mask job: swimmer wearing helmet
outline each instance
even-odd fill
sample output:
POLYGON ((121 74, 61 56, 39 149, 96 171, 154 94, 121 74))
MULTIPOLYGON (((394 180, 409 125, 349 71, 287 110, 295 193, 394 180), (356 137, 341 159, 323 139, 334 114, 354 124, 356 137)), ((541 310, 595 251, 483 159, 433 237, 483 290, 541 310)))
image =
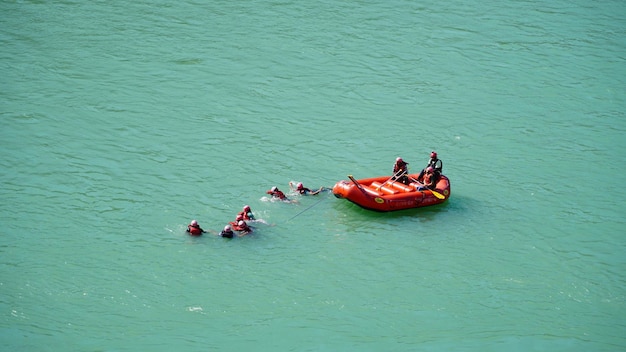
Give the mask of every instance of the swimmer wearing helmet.
POLYGON ((195 236, 199 236, 206 232, 206 231, 201 228, 196 220, 192 220, 190 224, 187 227, 186 233, 187 232, 191 235, 195 236))
POLYGON ((244 216, 240 213, 238 213, 235 220, 228 223, 234 228, 238 225, 239 221, 244 220, 244 216))
POLYGON ((314 191, 306 187, 304 187, 302 182, 297 183, 295 189, 293 186, 293 182, 290 182, 289 185, 292 190, 293 191, 298 193, 301 195, 316 195, 323 191, 325 187, 320 187, 318 190, 314 191))
POLYGON ((219 233, 219 236, 226 238, 233 238, 234 234, 234 233, 230 225, 226 225, 223 230, 219 233))
POLYGON ((255 220, 255 218, 253 214, 249 205, 245 205, 242 210, 242 211, 237 214, 238 216, 241 215, 243 220, 255 220))
POLYGON ((288 199, 285 194, 281 191, 275 186, 274 186, 269 190, 265 192, 273 197, 273 198, 283 200, 288 200, 288 199))
POLYGON ((239 220, 241 221, 238 221, 237 225, 232 227, 234 230, 239 231, 239 236, 244 236, 252 232, 252 230, 247 224, 244 220, 239 220))

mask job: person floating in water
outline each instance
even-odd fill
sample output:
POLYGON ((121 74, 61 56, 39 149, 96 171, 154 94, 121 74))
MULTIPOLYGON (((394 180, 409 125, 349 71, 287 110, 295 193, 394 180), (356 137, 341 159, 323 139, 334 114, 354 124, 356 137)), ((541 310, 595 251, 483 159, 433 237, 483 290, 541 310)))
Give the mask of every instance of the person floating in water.
POLYGON ((187 232, 191 235, 195 236, 199 236, 206 232, 206 231, 201 228, 196 220, 192 220, 190 224, 187 227, 186 233, 187 232))
POLYGON ((234 233, 230 225, 226 225, 223 230, 219 233, 219 236, 226 238, 233 238, 234 234, 234 233))
POLYGON ((239 232, 239 236, 244 236, 252 232, 252 228, 248 226, 246 222, 243 220, 239 220, 241 221, 238 221, 237 225, 233 227, 233 229, 239 232))
POLYGON ((408 173, 408 163, 405 162, 401 157, 397 157, 396 161, 393 167, 393 175, 391 179, 393 180, 397 180, 405 184, 409 184, 408 173))
POLYGON ((265 192, 270 195, 274 198, 277 199, 284 200, 288 201, 289 200, 283 192, 279 190, 275 185, 274 187, 273 187, 269 190, 265 192))
POLYGON ((290 182, 289 185, 292 190, 292 191, 297 192, 301 195, 316 195, 323 191, 325 187, 321 187, 317 190, 313 191, 310 189, 306 187, 304 187, 302 182, 297 183, 296 187, 294 190, 293 183, 294 182, 290 182))
POLYGON ((228 223, 233 227, 236 227, 238 225, 239 221, 244 220, 244 216, 240 213, 239 212, 236 216, 236 217, 235 221, 232 221, 228 223))
POLYGON ((249 205, 245 205, 242 210, 242 211, 237 214, 237 215, 241 215, 243 220, 255 220, 255 218, 253 214, 249 205))

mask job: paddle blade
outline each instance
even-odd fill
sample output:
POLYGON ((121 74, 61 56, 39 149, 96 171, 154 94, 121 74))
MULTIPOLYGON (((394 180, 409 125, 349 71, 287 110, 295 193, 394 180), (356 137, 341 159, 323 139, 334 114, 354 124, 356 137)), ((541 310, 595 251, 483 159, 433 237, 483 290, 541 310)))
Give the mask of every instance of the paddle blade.
POLYGON ((432 194, 439 199, 443 200, 444 198, 445 200, 445 196, 440 193, 433 190, 431 190, 432 194))

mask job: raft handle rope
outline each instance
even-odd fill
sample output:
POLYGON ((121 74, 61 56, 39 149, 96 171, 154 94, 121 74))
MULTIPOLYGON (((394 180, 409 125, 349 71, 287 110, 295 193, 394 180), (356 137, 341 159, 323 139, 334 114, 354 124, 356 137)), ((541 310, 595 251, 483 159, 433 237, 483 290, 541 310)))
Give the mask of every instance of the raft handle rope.
POLYGON ((292 217, 287 220, 286 222, 288 222, 290 221, 301 214, 310 209, 316 205, 320 203, 328 197, 325 197, 319 200, 315 203, 306 208, 292 217))

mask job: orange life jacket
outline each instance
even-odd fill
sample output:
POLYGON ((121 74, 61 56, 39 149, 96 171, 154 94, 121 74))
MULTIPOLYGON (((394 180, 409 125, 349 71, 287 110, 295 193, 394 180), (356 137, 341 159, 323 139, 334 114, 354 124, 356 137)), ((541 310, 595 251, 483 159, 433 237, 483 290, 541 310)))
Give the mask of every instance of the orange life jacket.
POLYGON ((434 183, 435 176, 433 174, 425 173, 423 179, 423 184, 428 187, 433 187, 435 186, 434 183))
POLYGON ((248 225, 244 223, 244 225, 240 226, 237 224, 238 225, 233 225, 233 229, 237 231, 245 231, 249 232, 250 230, 249 226, 248 225))
POLYGON ((202 234, 202 230, 199 226, 197 227, 193 227, 195 226, 188 225, 188 227, 187 232, 188 232, 192 235, 200 235, 202 234))

